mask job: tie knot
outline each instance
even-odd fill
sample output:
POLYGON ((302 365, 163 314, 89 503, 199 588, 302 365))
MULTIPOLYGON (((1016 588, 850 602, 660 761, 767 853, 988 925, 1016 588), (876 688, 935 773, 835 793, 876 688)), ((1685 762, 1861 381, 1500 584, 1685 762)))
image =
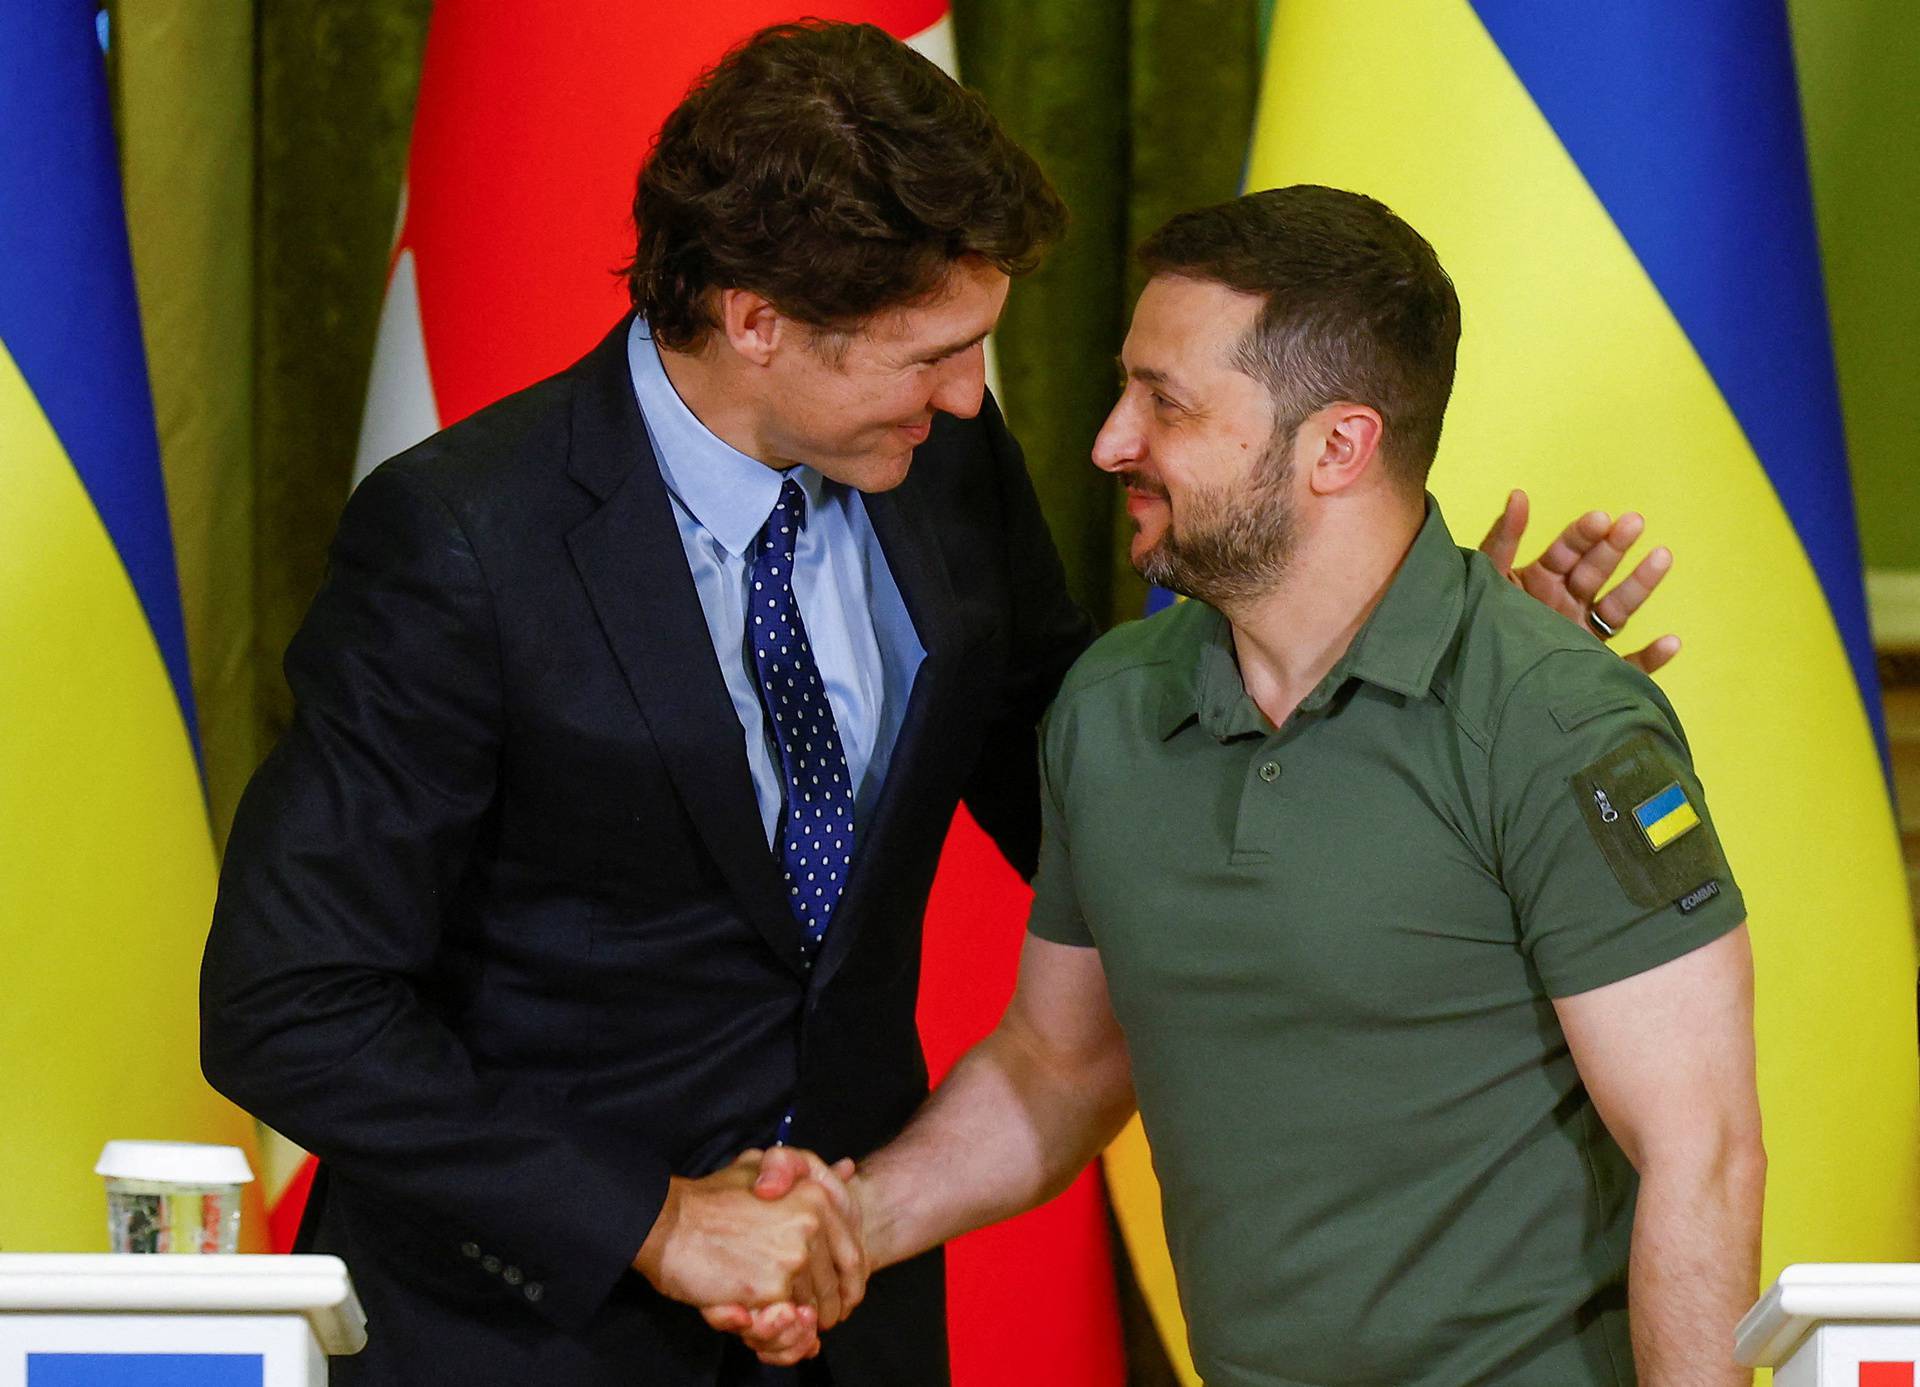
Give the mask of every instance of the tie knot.
POLYGON ((794 551, 799 531, 805 526, 806 495, 796 480, 789 478, 783 481, 779 496, 762 532, 761 547, 763 552, 785 556, 790 559, 794 551))

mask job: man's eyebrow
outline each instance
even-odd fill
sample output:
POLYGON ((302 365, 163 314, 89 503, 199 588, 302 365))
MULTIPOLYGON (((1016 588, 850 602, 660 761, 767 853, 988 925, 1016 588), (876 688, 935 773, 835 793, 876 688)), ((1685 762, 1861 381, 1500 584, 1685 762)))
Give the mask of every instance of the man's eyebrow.
POLYGON ((1171 389, 1178 393, 1179 385, 1175 379, 1163 371, 1149 367, 1141 367, 1130 369, 1120 357, 1116 356, 1114 362, 1121 380, 1138 380, 1149 385, 1171 389))
POLYGON ((933 348, 914 357, 916 363, 928 363, 961 353, 981 342, 989 335, 989 329, 957 343, 933 348))

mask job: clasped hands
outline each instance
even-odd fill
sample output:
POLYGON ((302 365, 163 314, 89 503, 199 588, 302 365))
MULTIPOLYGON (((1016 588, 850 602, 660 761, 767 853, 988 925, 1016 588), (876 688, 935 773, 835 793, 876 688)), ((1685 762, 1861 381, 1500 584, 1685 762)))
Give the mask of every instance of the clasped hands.
POLYGON ((869 1268, 851 1160, 829 1165, 814 1154, 789 1146, 766 1151, 749 1150, 727 1168, 698 1179, 673 1178, 660 1214, 632 1265, 666 1296, 700 1308, 710 1327, 737 1335, 767 1364, 789 1365, 819 1353, 819 1336, 844 1319, 863 1299, 869 1268))

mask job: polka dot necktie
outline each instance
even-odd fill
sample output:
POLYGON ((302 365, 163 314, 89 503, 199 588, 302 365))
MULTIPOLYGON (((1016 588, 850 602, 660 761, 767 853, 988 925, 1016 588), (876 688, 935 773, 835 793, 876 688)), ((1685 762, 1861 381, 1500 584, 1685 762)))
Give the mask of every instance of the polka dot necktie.
POLYGON ((750 581, 748 633, 763 700, 779 748, 786 803, 777 841, 791 909, 803 932, 802 952, 810 968, 846 882, 854 844, 853 794, 847 762, 823 682, 796 603, 791 580, 796 541, 805 520, 805 495, 796 481, 788 478, 756 545, 750 581))

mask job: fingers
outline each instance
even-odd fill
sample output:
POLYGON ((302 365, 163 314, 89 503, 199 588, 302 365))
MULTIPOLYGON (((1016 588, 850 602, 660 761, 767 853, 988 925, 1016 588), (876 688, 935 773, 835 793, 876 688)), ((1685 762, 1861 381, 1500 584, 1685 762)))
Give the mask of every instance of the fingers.
POLYGON ((1528 521, 1529 503, 1525 492, 1517 489, 1510 493, 1502 513, 1495 520, 1479 547, 1503 574, 1511 572, 1518 547, 1528 521))
POLYGON ((1639 651, 1627 656, 1626 660, 1648 674, 1652 674, 1672 660, 1681 650, 1681 642, 1679 636, 1669 634, 1658 639, 1639 651))
POLYGON ((1566 585, 1569 592, 1576 600, 1589 606, 1593 604, 1602 585, 1606 583, 1644 529, 1644 521, 1638 514, 1629 513, 1613 523, 1586 551, 1567 574, 1566 585))
POLYGON ((753 1326, 741 1338, 763 1363, 778 1366, 788 1366, 819 1354, 818 1321, 811 1307, 786 1305, 771 1307, 755 1314, 753 1326))
POLYGON ((819 1352, 817 1315, 812 1307, 780 1302, 757 1309, 736 1305, 706 1307, 700 1311, 709 1327, 719 1332, 735 1335, 764 1362, 786 1366, 819 1352))
POLYGON ((759 1174, 753 1186, 754 1193, 760 1198, 772 1200, 784 1197, 799 1183, 808 1178, 814 1165, 821 1164, 818 1157, 793 1147, 776 1147, 760 1155, 759 1174))
POLYGON ((830 1166, 812 1152, 786 1147, 769 1150, 763 1158, 760 1178, 755 1187, 756 1195, 770 1200, 792 1195, 820 1201, 820 1228, 809 1249, 810 1295, 795 1298, 818 1306, 820 1332, 833 1328, 863 1300, 869 1265, 860 1228, 860 1210, 846 1184, 854 1172, 854 1163, 848 1158, 830 1166))
POLYGON ((1569 523, 1531 566, 1542 570, 1564 580, 1570 577, 1576 567, 1598 545, 1606 540, 1614 524, 1606 512, 1597 510, 1585 513, 1569 523))
POLYGON ((701 1307, 700 1313, 708 1326, 718 1332, 729 1334, 746 1334, 753 1329, 757 1316, 756 1312, 737 1304, 701 1307))
MULTIPOLYGON (((810 1242, 808 1276, 813 1294, 801 1299, 801 1303, 811 1302, 818 1309, 818 1325, 823 1332, 839 1323, 844 1316, 842 1290, 843 1283, 828 1236, 817 1236, 810 1242)), ((829 1212, 823 1216, 821 1234, 830 1235, 831 1226, 840 1221, 837 1215, 829 1212)))
POLYGON ((1593 611, 1611 628, 1619 630, 1643 604, 1671 570, 1673 562, 1672 552, 1662 546, 1646 556, 1629 575, 1598 601, 1590 602, 1593 611))
MULTIPOLYGON (((834 1213, 828 1217, 824 1231, 831 1263, 838 1277, 842 1319, 863 1301, 869 1268, 858 1204, 847 1189, 835 1179, 839 1194, 834 1200, 834 1213)), ((822 1316, 821 1331, 832 1327, 833 1322, 822 1316)))

